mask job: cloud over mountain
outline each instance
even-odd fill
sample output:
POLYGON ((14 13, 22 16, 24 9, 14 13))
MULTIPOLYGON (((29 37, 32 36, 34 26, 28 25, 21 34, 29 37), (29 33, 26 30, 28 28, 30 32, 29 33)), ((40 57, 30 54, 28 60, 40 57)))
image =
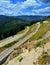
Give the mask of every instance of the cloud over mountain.
POLYGON ((42 1, 38 0, 26 0, 25 2, 25 0, 22 2, 18 1, 14 4, 10 2, 12 1, 8 0, 1 0, 0 3, 0 15, 5 15, 12 16, 25 15, 37 15, 37 14, 41 15, 45 14, 46 15, 50 15, 50 4, 45 4, 40 2, 42 1), (48 11, 48 9, 49 9, 49 10, 48 11))
POLYGON ((50 15, 50 7, 44 7, 46 8, 36 10, 32 10, 32 12, 36 13, 37 15, 41 15, 40 14, 44 16, 46 16, 50 15))

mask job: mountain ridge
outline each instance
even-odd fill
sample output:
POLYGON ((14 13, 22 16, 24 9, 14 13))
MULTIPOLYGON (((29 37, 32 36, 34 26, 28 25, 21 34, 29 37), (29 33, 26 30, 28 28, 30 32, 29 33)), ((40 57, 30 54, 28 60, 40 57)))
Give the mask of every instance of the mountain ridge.
POLYGON ((12 18, 16 19, 27 20, 25 19, 30 20, 31 20, 31 21, 36 19, 37 20, 49 17, 47 16, 38 16, 34 15, 36 16, 32 15, 27 15, 15 16, 10 16, 0 15, 0 20, 6 18, 4 17, 8 18, 12 18))
POLYGON ((29 26, 35 23, 40 21, 40 22, 47 19, 49 17, 45 16, 40 16, 42 17, 38 16, 19 16, 15 17, 9 16, 0 15, 0 39, 2 39, 6 37, 14 35, 18 32, 23 29, 27 26, 29 26))

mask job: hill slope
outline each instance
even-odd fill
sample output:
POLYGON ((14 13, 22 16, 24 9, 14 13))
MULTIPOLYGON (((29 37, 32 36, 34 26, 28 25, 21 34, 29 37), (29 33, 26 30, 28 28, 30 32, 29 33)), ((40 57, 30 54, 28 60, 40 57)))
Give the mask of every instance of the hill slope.
POLYGON ((25 28, 25 26, 31 25, 32 24, 38 21, 39 21, 43 20, 47 18, 46 16, 21 16, 13 17, 0 15, 0 39, 2 39, 11 35, 13 35, 17 33, 19 31, 25 28))

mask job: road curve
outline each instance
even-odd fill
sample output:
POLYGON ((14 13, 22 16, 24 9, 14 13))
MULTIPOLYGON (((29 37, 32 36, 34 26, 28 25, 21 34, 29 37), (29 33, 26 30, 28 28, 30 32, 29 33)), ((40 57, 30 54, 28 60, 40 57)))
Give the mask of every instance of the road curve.
POLYGON ((23 36, 29 31, 29 28, 28 25, 26 29, 24 33, 23 31, 23 33, 12 36, 9 37, 0 41, 0 48, 4 46, 13 42, 16 41, 23 36))
POLYGON ((0 64, 2 62, 4 58, 10 54, 14 49, 15 48, 19 46, 25 42, 31 37, 35 34, 36 34, 40 27, 40 22, 37 23, 37 28, 31 33, 21 40, 14 45, 8 49, 1 53, 0 54, 0 64))

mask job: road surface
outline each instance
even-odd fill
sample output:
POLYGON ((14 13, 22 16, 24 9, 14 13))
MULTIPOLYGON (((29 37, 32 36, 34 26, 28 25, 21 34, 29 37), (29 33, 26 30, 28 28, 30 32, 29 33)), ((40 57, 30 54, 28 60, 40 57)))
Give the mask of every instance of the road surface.
POLYGON ((15 48, 19 46, 25 42, 31 37, 35 34, 36 34, 40 27, 40 22, 38 22, 37 25, 37 27, 34 31, 24 38, 11 47, 10 48, 6 50, 1 53, 0 54, 0 64, 2 62, 5 57, 9 55, 12 51, 14 51, 15 48))
POLYGON ((25 31, 24 33, 23 31, 23 33, 12 36, 9 37, 0 41, 0 47, 2 47, 15 41, 16 41, 23 36, 29 31, 29 27, 27 27, 25 31))

